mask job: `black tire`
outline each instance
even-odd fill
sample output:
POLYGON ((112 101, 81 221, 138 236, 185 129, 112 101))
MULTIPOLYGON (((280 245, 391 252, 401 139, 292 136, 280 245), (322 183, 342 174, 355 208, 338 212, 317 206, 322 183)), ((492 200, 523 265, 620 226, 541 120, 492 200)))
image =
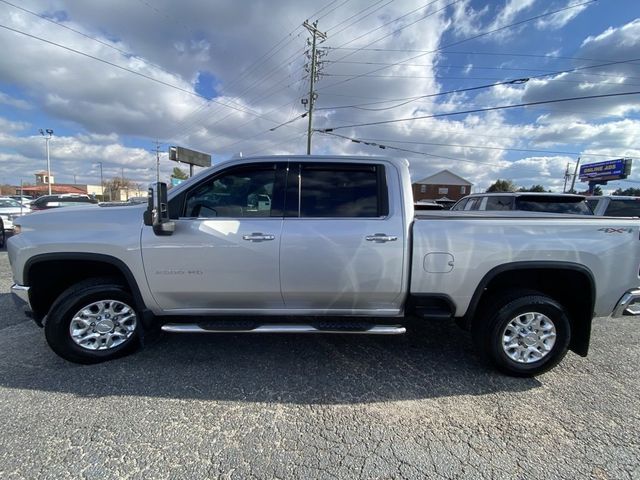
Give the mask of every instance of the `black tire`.
POLYGON ((44 328, 46 340, 55 353, 61 357, 72 362, 84 364, 98 363, 120 357, 134 351, 141 345, 142 331, 142 319, 140 312, 136 309, 134 300, 128 290, 114 279, 104 278, 97 278, 83 281, 67 289, 56 299, 47 316, 44 328), (135 328, 130 336, 120 344, 107 349, 93 350, 78 345, 71 336, 70 325, 74 315, 83 308, 93 303, 106 300, 114 300, 125 304, 131 308, 136 316, 135 328))
POLYGON ((4 229, 4 224, 2 219, 0 217, 0 248, 4 248, 6 245, 6 233, 4 229))
POLYGON ((553 299, 539 292, 523 290, 514 290, 488 300, 483 309, 473 323, 472 330, 472 337, 477 349, 482 357, 502 372, 512 376, 525 377, 530 377, 546 372, 558 364, 563 358, 567 352, 571 336, 571 328, 569 319, 563 306, 553 299), (529 363, 525 363, 515 360, 509 356, 503 347, 503 335, 510 322, 516 318, 529 312, 543 314, 555 325, 555 342, 549 351, 538 360, 533 360, 529 363))

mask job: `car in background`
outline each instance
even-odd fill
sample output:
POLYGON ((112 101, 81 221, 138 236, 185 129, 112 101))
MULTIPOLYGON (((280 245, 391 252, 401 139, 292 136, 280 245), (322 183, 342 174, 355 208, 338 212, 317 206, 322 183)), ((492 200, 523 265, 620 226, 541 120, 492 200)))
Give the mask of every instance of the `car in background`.
POLYGON ((25 206, 12 198, 8 197, 0 197, 0 217, 2 220, 3 237, 6 236, 6 232, 13 233, 13 220, 19 216, 27 214, 31 212, 30 208, 25 206))
POLYGON ((640 197, 624 196, 595 196, 587 198, 586 200, 595 215, 602 216, 629 217, 640 217, 640 197))
POLYGON ((48 195, 42 196, 33 201, 30 206, 33 211, 45 210, 47 209, 83 205, 98 204, 98 201, 88 195, 76 194, 62 194, 60 195, 48 195))
POLYGON ((450 210, 479 211, 522 211, 582 215, 593 215, 584 195, 528 192, 501 192, 499 193, 489 193, 471 194, 458 201, 450 210))
POLYGON ((444 205, 440 204, 433 201, 419 200, 414 203, 414 211, 439 210, 444 210, 444 205))
POLYGON ((21 195, 9 195, 8 197, 13 199, 17 201, 25 206, 29 206, 32 201, 33 201, 33 197, 21 195))

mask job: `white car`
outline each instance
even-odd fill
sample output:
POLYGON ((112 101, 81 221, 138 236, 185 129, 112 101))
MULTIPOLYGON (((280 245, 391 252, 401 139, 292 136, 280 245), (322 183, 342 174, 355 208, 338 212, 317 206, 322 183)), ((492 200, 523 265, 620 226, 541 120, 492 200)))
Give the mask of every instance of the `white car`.
POLYGON ((25 206, 19 202, 9 197, 0 197, 0 217, 2 218, 4 226, 4 231, 13 232, 13 220, 20 216, 31 212, 30 208, 25 206))

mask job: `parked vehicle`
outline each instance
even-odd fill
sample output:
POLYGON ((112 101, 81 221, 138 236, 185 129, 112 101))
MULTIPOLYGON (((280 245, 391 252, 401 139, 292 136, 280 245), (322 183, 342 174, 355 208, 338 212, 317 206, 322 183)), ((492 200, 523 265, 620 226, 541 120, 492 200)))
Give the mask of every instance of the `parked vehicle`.
POLYGON ((408 162, 395 159, 340 157, 288 156, 237 159, 211 167, 167 192, 165 184, 155 184, 150 206, 63 209, 36 213, 20 218, 17 233, 7 243, 15 285, 11 291, 25 302, 55 353, 73 362, 94 363, 126 354, 139 346, 144 330, 159 326, 166 332, 319 333, 404 334, 404 315, 440 321, 453 318, 470 331, 479 353, 505 373, 522 376, 536 375, 555 366, 569 349, 583 356, 588 353, 592 316, 639 315, 640 222, 636 220, 527 212, 433 212, 415 215, 408 162), (269 196, 259 207, 251 200, 260 195, 269 196), (232 320, 228 316, 242 316, 251 320, 232 320))
POLYGON ((10 195, 9 198, 11 198, 17 201, 23 205, 28 207, 33 200, 33 198, 29 196, 14 195, 10 195))
POLYGON ((593 214, 586 202, 586 197, 581 195, 529 192, 502 192, 500 193, 481 193, 468 195, 456 203, 450 210, 481 211, 509 211, 513 210, 524 211, 587 215, 593 214))
POLYGON ((628 217, 640 217, 640 197, 624 196, 595 196, 586 198, 587 203, 593 211, 594 215, 605 216, 628 217))
POLYGON ((3 231, 12 232, 14 228, 13 221, 15 219, 22 215, 30 213, 31 209, 23 205, 19 202, 9 197, 0 197, 0 216, 3 221, 3 231))
POLYGON ((47 195, 39 197, 31 203, 31 209, 35 211, 55 208, 93 204, 98 204, 97 200, 87 195, 77 194, 63 194, 59 195, 47 195))
POLYGON ((421 201, 417 201, 414 205, 414 209, 417 211, 428 210, 443 210, 444 206, 441 204, 435 202, 420 200, 421 201))

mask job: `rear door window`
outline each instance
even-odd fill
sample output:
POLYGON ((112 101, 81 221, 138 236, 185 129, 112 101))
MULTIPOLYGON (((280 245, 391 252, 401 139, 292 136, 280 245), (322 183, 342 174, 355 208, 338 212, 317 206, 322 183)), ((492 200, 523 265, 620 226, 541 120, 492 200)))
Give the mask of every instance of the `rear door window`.
MULTIPOLYGON (((384 167, 380 165, 357 164, 303 163, 299 165, 299 207, 298 212, 300 217, 323 218, 353 218, 380 217, 388 215, 388 200, 386 184, 384 177, 384 167)), ((289 179, 296 178, 289 172, 289 179)), ((290 195, 293 189, 288 189, 288 198, 290 195)), ((289 197, 286 202, 290 204, 289 197)))

